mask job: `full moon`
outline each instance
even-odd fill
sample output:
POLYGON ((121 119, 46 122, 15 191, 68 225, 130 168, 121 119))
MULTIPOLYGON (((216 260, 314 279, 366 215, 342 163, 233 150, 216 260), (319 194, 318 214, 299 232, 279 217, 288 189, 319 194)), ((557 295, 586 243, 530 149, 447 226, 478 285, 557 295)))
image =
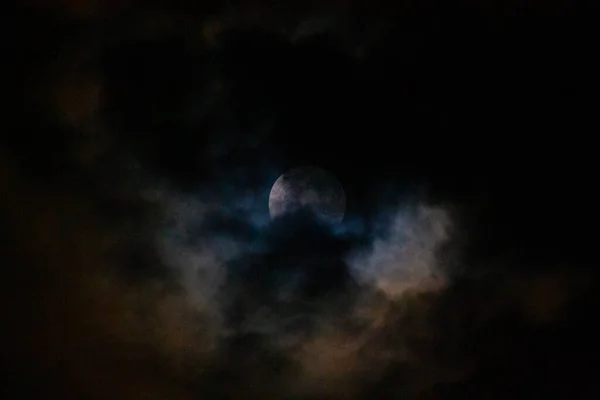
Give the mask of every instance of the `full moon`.
POLYGON ((321 219, 328 222, 340 222, 344 217, 346 206, 346 197, 342 186, 335 176, 329 172, 320 168, 308 166, 301 166, 293 169, 285 173, 278 178, 271 189, 269 200, 269 210, 272 218, 276 218, 286 214, 296 212, 302 209, 308 210, 321 219))

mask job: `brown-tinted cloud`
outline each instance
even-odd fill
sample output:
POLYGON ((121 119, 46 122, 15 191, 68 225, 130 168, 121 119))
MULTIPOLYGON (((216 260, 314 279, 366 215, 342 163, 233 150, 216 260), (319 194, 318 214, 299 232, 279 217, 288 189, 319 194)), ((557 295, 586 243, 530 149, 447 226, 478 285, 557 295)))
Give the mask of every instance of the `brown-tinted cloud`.
MULTIPOLYGON (((190 355, 202 353, 201 337, 188 322, 195 313, 181 295, 167 287, 167 283, 158 281, 143 283, 129 282, 122 274, 122 264, 128 261, 121 255, 131 242, 127 222, 102 215, 102 205, 95 200, 82 196, 67 185, 60 187, 28 182, 7 155, 1 160, 7 165, 2 182, 2 209, 3 234, 7 239, 3 258, 2 287, 3 350, 8 357, 4 366, 14 386, 4 387, 14 397, 52 393, 67 398, 177 398, 185 394, 185 388, 179 385, 181 362, 190 355)), ((160 263, 159 258, 150 262, 160 263)))

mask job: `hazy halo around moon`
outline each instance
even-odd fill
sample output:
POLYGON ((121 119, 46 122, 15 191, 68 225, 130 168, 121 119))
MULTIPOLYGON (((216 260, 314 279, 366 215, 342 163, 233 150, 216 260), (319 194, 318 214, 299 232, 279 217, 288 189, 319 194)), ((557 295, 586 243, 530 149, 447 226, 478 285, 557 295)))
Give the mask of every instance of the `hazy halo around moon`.
POLYGON ((275 218, 304 209, 308 209, 318 218, 328 222, 341 222, 344 216, 346 207, 346 197, 342 185, 333 174, 321 168, 310 166, 301 166, 289 170, 278 178, 272 187, 269 198, 269 209, 271 217, 275 218))

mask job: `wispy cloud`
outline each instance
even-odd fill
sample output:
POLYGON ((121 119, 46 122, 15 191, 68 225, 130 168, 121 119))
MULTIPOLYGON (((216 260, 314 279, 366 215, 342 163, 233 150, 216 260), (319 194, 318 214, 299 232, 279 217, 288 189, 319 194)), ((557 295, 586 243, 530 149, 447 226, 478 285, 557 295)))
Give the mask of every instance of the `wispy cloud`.
POLYGON ((443 285, 444 281, 437 252, 440 248, 449 238, 450 216, 443 208, 420 205, 415 206, 407 205, 399 205, 397 210, 385 212, 388 222, 379 234, 375 234, 369 249, 356 251, 349 259, 350 264, 358 279, 374 285, 392 297, 400 296, 405 290, 414 289, 431 289, 443 285))

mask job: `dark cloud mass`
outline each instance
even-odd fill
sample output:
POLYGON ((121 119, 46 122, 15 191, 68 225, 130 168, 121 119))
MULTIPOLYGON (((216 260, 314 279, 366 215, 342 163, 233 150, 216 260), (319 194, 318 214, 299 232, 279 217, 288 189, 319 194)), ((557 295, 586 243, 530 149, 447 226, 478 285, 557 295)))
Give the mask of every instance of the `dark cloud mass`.
POLYGON ((6 86, 0 152, 0 391, 1 398, 128 399, 415 399, 593 398, 597 395, 598 323, 594 133, 597 129, 596 9, 564 2, 384 2, 152 2, 26 1, 6 7, 2 17, 6 86), (268 194, 280 174, 301 165, 320 167, 336 175, 347 196, 343 222, 318 219, 305 209, 271 219, 268 194))

